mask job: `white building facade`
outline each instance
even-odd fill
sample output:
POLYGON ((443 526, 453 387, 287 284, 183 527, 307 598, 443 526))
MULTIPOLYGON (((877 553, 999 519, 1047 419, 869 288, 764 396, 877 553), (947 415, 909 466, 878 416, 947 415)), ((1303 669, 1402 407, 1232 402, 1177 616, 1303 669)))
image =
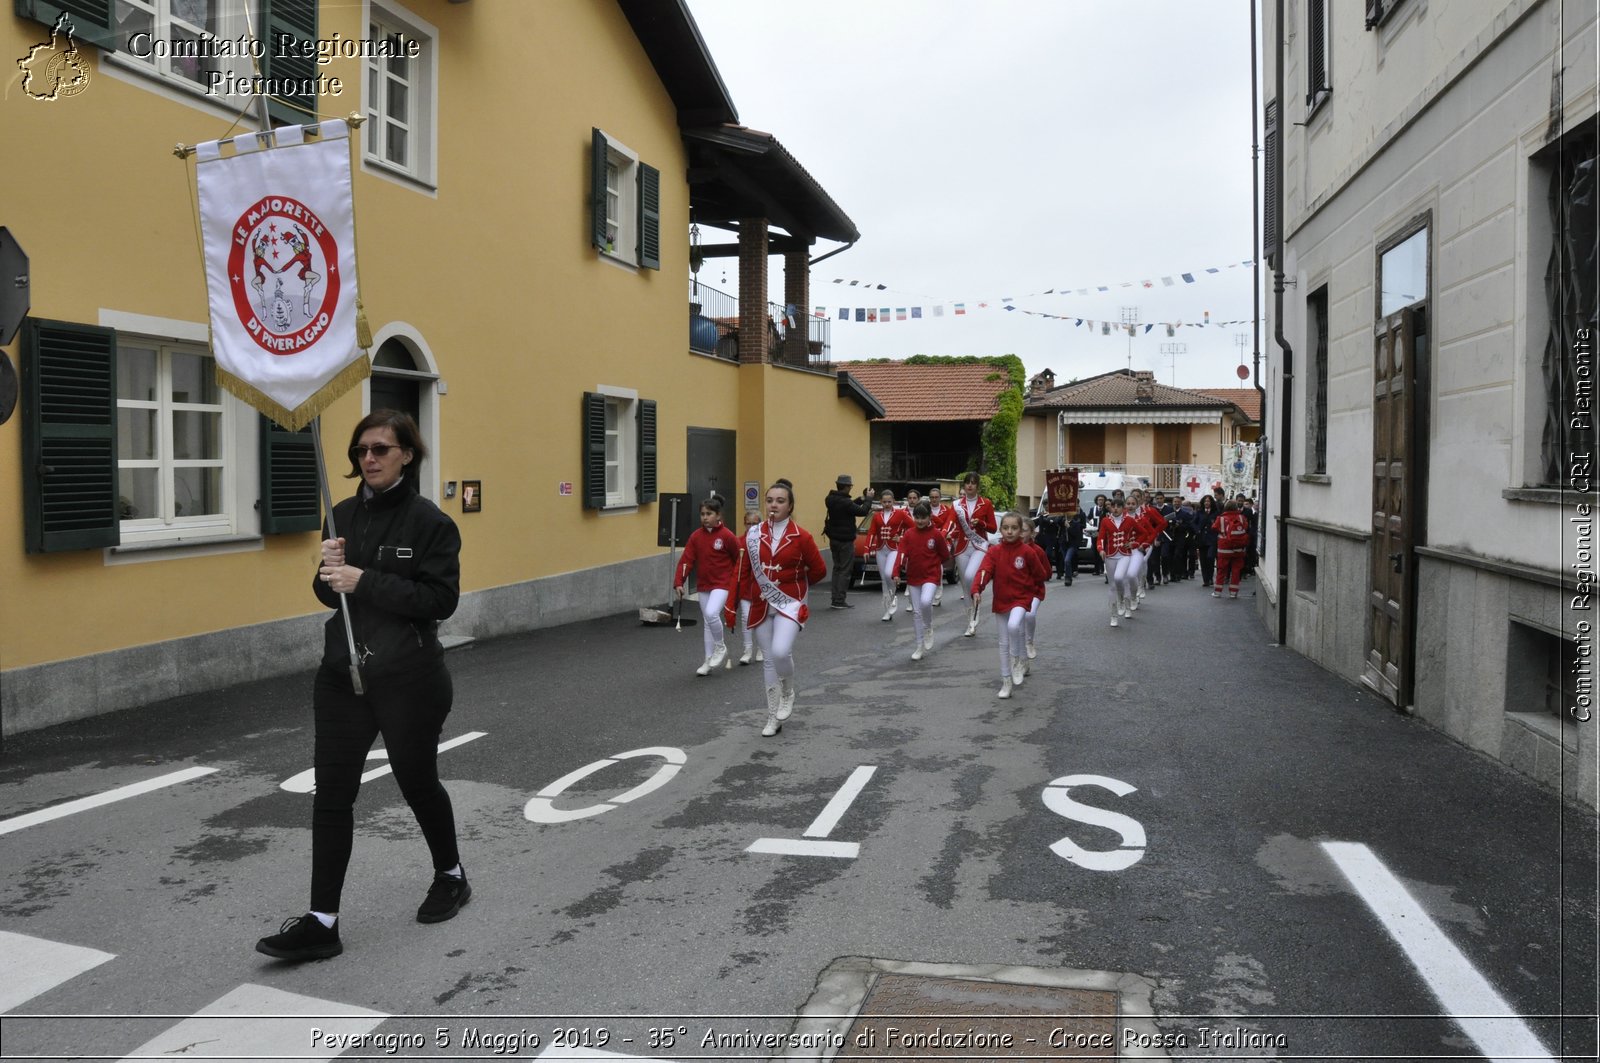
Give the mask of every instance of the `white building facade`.
POLYGON ((1291 647, 1472 746, 1588 805, 1596 805, 1596 723, 1583 720, 1594 697, 1590 626, 1600 627, 1600 596, 1591 596, 1594 434, 1588 403, 1594 378, 1597 47, 1596 4, 1588 0, 1284 0, 1280 43, 1277 3, 1263 3, 1267 256, 1281 228, 1284 289, 1280 316, 1268 295, 1269 525, 1259 601, 1291 647), (1275 204, 1274 159, 1281 159, 1281 205, 1275 204), (1287 465, 1289 504, 1283 507, 1278 478, 1287 465), (1282 99, 1274 96, 1281 53, 1282 99))

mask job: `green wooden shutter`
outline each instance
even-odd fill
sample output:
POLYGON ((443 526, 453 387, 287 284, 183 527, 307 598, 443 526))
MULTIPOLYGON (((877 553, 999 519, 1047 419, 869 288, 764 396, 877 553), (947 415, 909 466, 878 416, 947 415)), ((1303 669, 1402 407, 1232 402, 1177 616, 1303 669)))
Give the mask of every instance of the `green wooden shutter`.
MULTIPOLYGON (((15 13, 21 18, 34 20, 52 29, 62 13, 69 16, 73 40, 92 44, 107 50, 116 51, 111 10, 112 0, 15 0, 15 13)), ((37 43, 46 43, 42 37, 37 43)))
POLYGON ((606 462, 605 396, 595 393, 585 392, 583 397, 582 418, 582 484, 583 504, 585 509, 601 509, 606 505, 606 486, 605 482, 606 462))
POLYGON ((591 245, 603 251, 608 247, 606 219, 607 191, 606 177, 608 157, 608 140, 598 128, 592 128, 590 205, 591 209, 591 245))
POLYGON ((657 402, 653 400, 639 400, 637 404, 637 454, 638 482, 637 501, 640 505, 655 502, 658 496, 657 473, 658 469, 657 454, 657 402))
MULTIPOLYGON (((264 77, 307 83, 317 78, 318 70, 314 56, 317 39, 317 15, 316 0, 264 0, 265 54, 262 61, 264 77), (286 36, 296 42, 287 48, 279 41, 286 36)), ((317 122, 317 96, 312 85, 308 91, 299 93, 279 93, 269 99, 268 111, 271 120, 288 124, 304 124, 317 122)))
POLYGON ((638 263, 641 267, 659 270, 661 266, 660 257, 660 172, 653 167, 640 163, 638 167, 638 263))
POLYGON ((1266 104, 1264 123, 1264 188, 1263 207, 1264 218, 1261 255, 1271 268, 1276 268, 1276 246, 1280 222, 1279 199, 1279 169, 1280 135, 1279 131, 1278 102, 1273 99, 1266 104))
POLYGON ((322 527, 316 455, 310 425, 297 432, 288 432, 266 417, 259 416, 259 469, 261 530, 263 534, 315 531, 322 527))
POLYGON ((25 548, 29 554, 117 546, 120 541, 117 450, 116 337, 114 330, 61 322, 27 319, 24 332, 22 378, 25 548))

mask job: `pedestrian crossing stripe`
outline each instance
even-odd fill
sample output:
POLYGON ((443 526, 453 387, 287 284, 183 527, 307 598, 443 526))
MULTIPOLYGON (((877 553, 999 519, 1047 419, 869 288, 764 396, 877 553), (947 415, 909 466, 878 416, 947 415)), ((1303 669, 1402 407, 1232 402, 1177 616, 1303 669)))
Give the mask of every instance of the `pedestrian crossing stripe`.
POLYGON ((113 954, 89 948, 8 932, 0 932, 0 954, 6 957, 3 974, 0 974, 0 1013, 11 1011, 28 1001, 114 958, 113 954))
POLYGON ((390 1015, 354 1006, 295 994, 259 985, 243 984, 139 1047, 120 1063, 157 1058, 180 1058, 190 1063, 246 1057, 306 1060, 330 1059, 350 1050, 384 1050, 379 1037, 369 1036, 390 1015))

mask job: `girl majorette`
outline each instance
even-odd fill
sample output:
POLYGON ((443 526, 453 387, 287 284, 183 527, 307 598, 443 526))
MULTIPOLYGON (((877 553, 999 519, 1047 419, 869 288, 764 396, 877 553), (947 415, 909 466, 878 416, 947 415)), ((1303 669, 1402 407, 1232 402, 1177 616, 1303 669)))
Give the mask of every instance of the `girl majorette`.
POLYGON ((749 622, 764 655, 763 672, 766 687, 767 717, 761 733, 765 736, 776 735, 793 711, 796 695, 793 651, 797 636, 810 614, 805 601, 810 585, 824 580, 828 570, 811 535, 791 519, 794 506, 793 488, 787 479, 779 479, 766 491, 767 520, 751 529, 746 538, 744 571, 755 583, 757 595, 751 607, 749 622))
POLYGON ((880 493, 880 506, 873 512, 869 526, 868 551, 875 551, 884 605, 883 621, 892 621, 897 603, 895 574, 898 570, 897 555, 901 538, 906 531, 911 529, 913 522, 907 511, 896 507, 893 490, 885 489, 880 493))
POLYGON ((1097 546, 1104 563, 1109 588, 1112 614, 1109 626, 1117 628, 1120 618, 1129 618, 1136 593, 1134 557, 1140 526, 1135 520, 1125 514, 1122 497, 1114 495, 1109 503, 1109 513, 1102 517, 1098 526, 1097 546))
POLYGON ((724 611, 735 588, 737 564, 742 545, 740 539, 722 523, 722 499, 713 495, 702 502, 700 508, 701 527, 689 537, 674 575, 674 591, 680 602, 684 596, 686 579, 692 571, 696 577, 698 599, 702 615, 705 657, 695 674, 705 676, 726 663, 731 667, 731 660, 725 640, 724 611))
MULTIPOLYGON (((938 487, 932 487, 929 492, 927 499, 930 509, 930 515, 933 527, 949 543, 952 538, 951 529, 955 521, 953 509, 943 502, 942 495, 938 487)), ((942 606, 942 593, 944 581, 941 575, 932 603, 936 607, 942 606)), ((957 567, 956 576, 960 579, 960 571, 957 567)), ((952 556, 956 552, 952 549, 952 556)))
MULTIPOLYGON (((739 665, 749 665, 753 654, 758 663, 764 659, 759 648, 752 649, 753 637, 749 624, 750 608, 757 595, 754 581, 749 575, 748 566, 736 566, 734 596, 737 600, 738 627, 742 638, 743 653, 739 659, 739 665)), ((746 510, 743 534, 739 537, 741 557, 743 553, 745 540, 751 529, 761 522, 759 510, 751 508, 746 510)), ((732 629, 732 620, 727 624, 732 629)))
POLYGON ((1002 682, 998 697, 1002 699, 1010 698, 1014 687, 1023 683, 1026 673, 1025 638, 1027 614, 1034 601, 1037 586, 1049 577, 1049 569, 1040 552, 1022 541, 1022 515, 1008 511, 1000 521, 1001 541, 988 549, 981 559, 972 591, 975 603, 980 600, 983 590, 992 583, 994 588, 992 611, 1000 618, 998 637, 1002 682))
MULTIPOLYGON (((990 500, 979 496, 979 474, 970 472, 964 477, 962 493, 955 501, 952 526, 952 546, 958 556, 958 567, 965 585, 971 594, 979 566, 989 545, 988 536, 997 529, 993 505, 990 500)), ((975 594, 971 614, 964 636, 974 636, 980 613, 975 594)))
POLYGON ((911 660, 919 661, 933 649, 932 607, 937 591, 942 584, 944 563, 950 556, 949 544, 941 531, 933 525, 930 505, 920 501, 913 510, 914 527, 901 538, 900 573, 908 585, 908 597, 913 605, 916 643, 911 660))

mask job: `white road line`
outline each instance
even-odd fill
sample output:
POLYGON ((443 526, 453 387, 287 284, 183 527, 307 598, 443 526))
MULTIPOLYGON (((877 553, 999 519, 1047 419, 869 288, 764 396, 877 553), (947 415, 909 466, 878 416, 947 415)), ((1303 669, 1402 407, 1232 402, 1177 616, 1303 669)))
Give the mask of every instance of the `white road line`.
POLYGON ((113 958, 112 954, 89 948, 8 932, 0 932, 0 954, 5 956, 4 966, 0 971, 0 1013, 12 1010, 29 1000, 113 958))
POLYGON ((193 767, 98 794, 89 796, 9 819, 0 822, 0 834, 5 834, 137 796, 165 787, 211 774, 220 769, 209 767, 193 767))
POLYGON ((134 1050, 122 1063, 168 1057, 192 1063, 229 1058, 276 1058, 302 1060, 330 1059, 352 1048, 359 1057, 381 1056, 382 1050, 362 1045, 360 1040, 388 1018, 387 1014, 340 1003, 294 994, 259 985, 243 984, 134 1050))
MULTIPOLYGON (((479 738, 487 736, 485 732, 471 731, 450 740, 440 743, 437 748, 437 752, 443 752, 479 738)), ((360 781, 365 783, 389 774, 393 771, 392 765, 385 765, 362 774, 360 781)), ((374 755, 387 756, 386 751, 374 751, 374 755)))
POLYGON ((1549 1061, 1553 1058, 1510 1005, 1476 969, 1367 846, 1359 843, 1323 842, 1322 847, 1421 974, 1450 1017, 1469 1035, 1486 1057, 1496 1060, 1549 1061))
POLYGON ((819 815, 804 832, 804 838, 827 838, 845 812, 876 771, 875 766, 859 766, 852 773, 841 788, 828 803, 819 815))
POLYGON ((847 858, 856 858, 859 854, 859 844, 854 842, 837 842, 803 839, 761 838, 749 845, 745 851, 771 854, 847 858))

